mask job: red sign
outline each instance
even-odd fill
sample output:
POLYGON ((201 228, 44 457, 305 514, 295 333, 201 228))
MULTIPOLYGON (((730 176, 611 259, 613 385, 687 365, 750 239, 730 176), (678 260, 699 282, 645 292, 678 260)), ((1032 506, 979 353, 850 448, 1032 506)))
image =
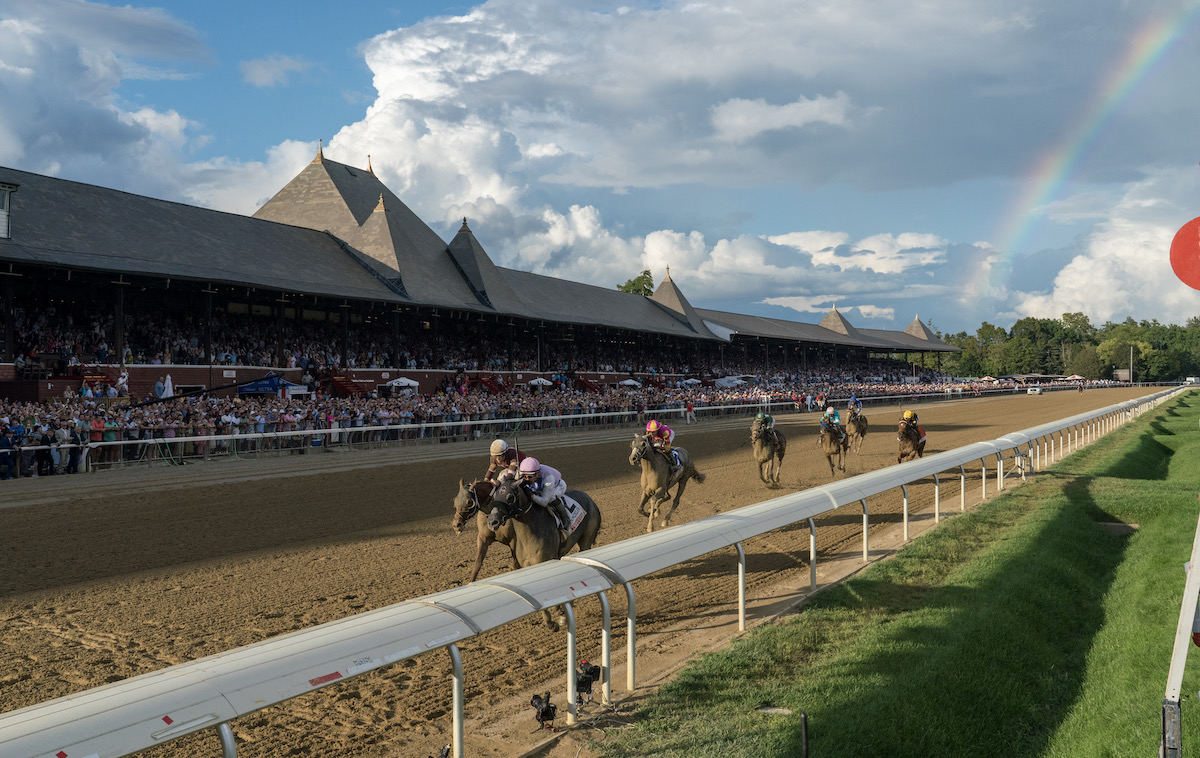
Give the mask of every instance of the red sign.
POLYGON ((1180 280, 1191 288, 1200 290, 1200 218, 1195 218, 1183 226, 1177 233, 1172 242, 1170 250, 1170 260, 1173 271, 1180 280))

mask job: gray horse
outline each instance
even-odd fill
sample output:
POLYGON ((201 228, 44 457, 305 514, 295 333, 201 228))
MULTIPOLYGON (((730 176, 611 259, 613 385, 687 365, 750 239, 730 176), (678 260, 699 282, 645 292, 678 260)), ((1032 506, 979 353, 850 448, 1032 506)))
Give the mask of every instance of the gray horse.
POLYGON ((751 437, 753 454, 758 466, 760 478, 764 483, 771 487, 779 486, 781 468, 786 449, 786 439, 780 430, 766 430, 763 422, 756 419, 752 426, 751 437))
MULTIPOLYGON (((546 561, 560 558, 577 545, 581 551, 589 549, 595 544, 601 524, 601 512, 591 497, 581 490, 568 490, 566 494, 582 506, 586 512, 583 523, 564 541, 556 520, 548 509, 533 503, 527 488, 517 480, 507 480, 500 483, 492 493, 491 510, 487 518, 487 527, 496 533, 511 524, 514 535, 514 559, 522 568, 546 561)), ((564 617, 561 613, 558 620, 552 619, 548 610, 543 610, 544 618, 551 629, 561 628, 564 617)))
POLYGON ((639 507, 639 513, 648 517, 647 532, 653 532, 655 519, 660 513, 661 503, 670 499, 670 488, 676 487, 673 503, 661 519, 660 526, 666 527, 673 512, 677 508, 688 481, 693 478, 701 484, 705 481, 706 475, 697 471, 687 451, 679 447, 672 447, 679 455, 682 466, 677 480, 670 479, 670 467, 665 454, 654 448, 644 435, 634 433, 629 460, 630 465, 641 465, 642 472, 641 477, 642 497, 639 507), (646 506, 649 501, 650 511, 646 506))
POLYGON ((845 472, 845 456, 848 445, 839 432, 834 431, 833 427, 827 425, 822 427, 820 435, 820 446, 829 464, 831 475, 836 477, 834 459, 837 458, 837 469, 845 472))
POLYGON ((494 542, 499 542, 508 547, 512 555, 510 570, 514 570, 520 567, 515 550, 515 534, 511 521, 495 532, 488 527, 488 513, 494 487, 493 483, 486 481, 474 481, 469 485, 461 478, 459 489, 454 501, 455 515, 452 521, 452 527, 456 534, 461 534, 467 521, 474 515, 477 529, 477 552, 475 564, 467 582, 472 582, 477 579, 489 547, 494 542))
POLYGON ((868 431, 868 422, 867 418, 856 410, 852 410, 849 415, 846 425, 846 431, 848 435, 850 443, 850 450, 856 454, 860 454, 862 444, 868 431))

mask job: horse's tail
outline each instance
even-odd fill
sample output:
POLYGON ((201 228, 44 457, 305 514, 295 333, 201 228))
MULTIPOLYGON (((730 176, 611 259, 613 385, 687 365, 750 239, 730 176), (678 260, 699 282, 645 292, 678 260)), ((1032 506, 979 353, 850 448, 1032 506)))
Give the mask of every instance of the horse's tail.
POLYGON ((697 470, 693 468, 693 472, 692 477, 699 483, 704 483, 706 479, 706 474, 702 473, 697 470))

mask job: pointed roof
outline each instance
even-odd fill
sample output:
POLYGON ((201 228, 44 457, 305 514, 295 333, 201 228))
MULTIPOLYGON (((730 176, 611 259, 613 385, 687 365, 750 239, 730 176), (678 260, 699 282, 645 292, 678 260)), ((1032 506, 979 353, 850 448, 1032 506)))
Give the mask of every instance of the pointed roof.
POLYGON ((915 315, 914 320, 909 326, 904 329, 904 332, 920 339, 935 342, 943 342, 936 334, 920 321, 919 315, 915 315))
POLYGON ((384 279, 401 283, 407 294, 419 303, 472 310, 491 309, 488 304, 481 302, 447 255, 445 242, 371 172, 330 160, 319 151, 318 157, 253 214, 255 218, 326 231, 347 244, 355 257, 384 279))
POLYGON ((473 292, 482 304, 509 313, 534 312, 517 294, 499 271, 471 231, 464 216, 462 226, 446 248, 446 252, 460 274, 470 286, 473 292))
POLYGON ((666 275, 649 299, 666 310, 673 316, 687 325, 700 336, 711 337, 715 336, 705 325, 703 320, 690 304, 682 292, 669 276, 669 265, 666 270, 666 275))
POLYGON ((862 340, 863 338, 854 326, 850 324, 846 318, 838 311, 835 305, 827 315, 819 322, 819 326, 842 335, 858 340, 862 340))

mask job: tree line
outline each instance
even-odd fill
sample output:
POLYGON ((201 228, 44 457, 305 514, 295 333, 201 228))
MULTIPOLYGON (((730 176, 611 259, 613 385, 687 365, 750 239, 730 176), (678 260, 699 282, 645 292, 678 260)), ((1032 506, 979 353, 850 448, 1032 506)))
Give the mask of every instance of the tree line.
POLYGON ((1190 376, 1200 376, 1200 317, 1189 318, 1184 326, 1162 324, 1155 320, 1138 322, 1131 317, 1119 323, 1107 322, 1096 328, 1084 313, 1074 312, 1055 319, 1029 317, 1019 320, 1008 330, 985 321, 974 334, 963 332, 945 335, 932 328, 944 342, 962 349, 960 354, 921 354, 918 365, 934 368, 958 377, 973 377, 1031 373, 1077 375, 1090 379, 1113 379, 1114 375, 1132 369, 1135 381, 1170 381, 1190 376))

